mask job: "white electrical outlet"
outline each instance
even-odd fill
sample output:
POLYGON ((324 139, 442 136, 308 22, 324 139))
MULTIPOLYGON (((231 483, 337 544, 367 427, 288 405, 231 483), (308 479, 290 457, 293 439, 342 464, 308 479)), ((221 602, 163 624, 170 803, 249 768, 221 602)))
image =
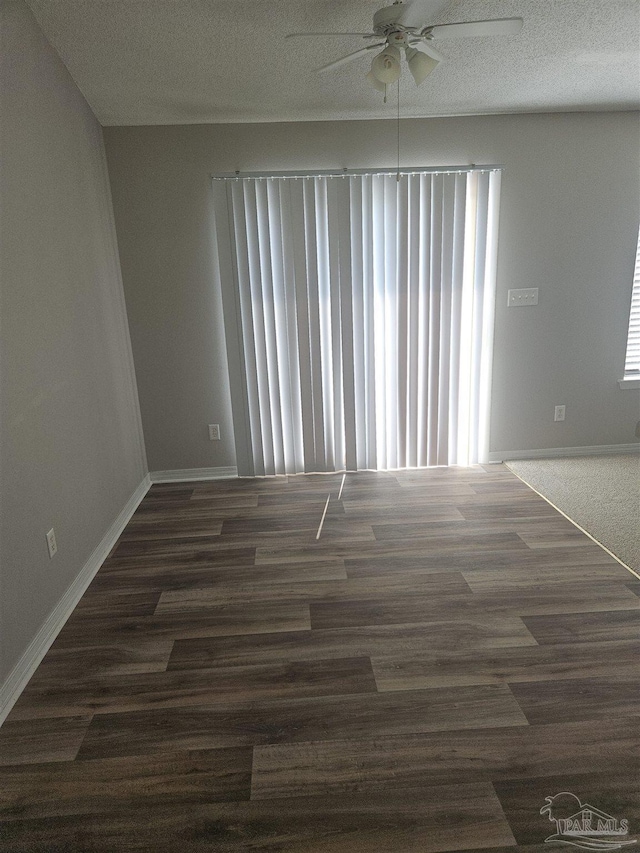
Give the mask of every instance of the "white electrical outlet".
POLYGON ((57 552, 57 546, 54 528, 51 528, 46 535, 46 539, 50 558, 53 558, 57 552))
POLYGON ((554 421, 558 422, 565 420, 565 405, 555 406, 554 415, 554 421))
POLYGON ((220 432, 220 428, 219 424, 209 424, 209 439, 213 441, 216 440, 220 440, 221 437, 220 432))
POLYGON ((508 307, 530 306, 538 304, 538 288, 524 288, 522 289, 512 289, 508 291, 508 307))

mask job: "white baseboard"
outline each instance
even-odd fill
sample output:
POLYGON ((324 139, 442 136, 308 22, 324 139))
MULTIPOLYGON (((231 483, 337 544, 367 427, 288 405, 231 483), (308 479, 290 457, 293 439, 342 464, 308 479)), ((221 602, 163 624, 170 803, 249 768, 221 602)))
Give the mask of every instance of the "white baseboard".
POLYGON ((227 466, 229 467, 180 469, 150 472, 151 483, 165 483, 185 481, 192 481, 213 480, 234 478, 238 476, 238 472, 236 466, 227 466))
POLYGON ((494 451, 489 453, 489 462, 497 462, 519 460, 598 455, 615 454, 640 453, 640 441, 632 444, 587 446, 556 448, 547 448, 531 450, 505 451, 494 451))
POLYGON ((0 725, 4 721, 34 672, 71 614, 102 564, 111 551, 128 522, 150 487, 151 481, 148 473, 125 505, 68 589, 46 619, 5 681, 0 687, 0 725))

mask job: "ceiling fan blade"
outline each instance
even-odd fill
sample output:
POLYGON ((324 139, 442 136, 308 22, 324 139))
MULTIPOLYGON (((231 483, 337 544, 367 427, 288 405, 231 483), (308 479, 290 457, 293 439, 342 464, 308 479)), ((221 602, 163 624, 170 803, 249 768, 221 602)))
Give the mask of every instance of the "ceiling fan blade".
POLYGON ((435 38, 453 38, 510 35, 519 33, 523 25, 523 18, 506 18, 502 19, 436 25, 428 31, 435 38))
POLYGON ((382 47, 387 43, 385 41, 377 44, 368 46, 358 50, 328 64, 316 69, 317 72, 323 72, 337 68, 350 62, 362 55, 366 54, 369 50, 382 47))
POLYGON ((421 38, 419 39, 410 39, 409 42, 412 47, 420 50, 435 60, 439 62, 443 61, 444 57, 432 46, 431 39, 421 38))
POLYGON ((285 35, 285 39, 294 38, 309 38, 335 36, 345 36, 369 38, 376 38, 377 36, 372 33, 359 33, 315 32, 313 33, 292 33, 285 35))
POLYGON ((431 19, 437 15, 449 4, 450 0, 412 0, 412 2, 404 3, 400 4, 400 11, 396 21, 405 27, 416 28, 423 28, 431 19))

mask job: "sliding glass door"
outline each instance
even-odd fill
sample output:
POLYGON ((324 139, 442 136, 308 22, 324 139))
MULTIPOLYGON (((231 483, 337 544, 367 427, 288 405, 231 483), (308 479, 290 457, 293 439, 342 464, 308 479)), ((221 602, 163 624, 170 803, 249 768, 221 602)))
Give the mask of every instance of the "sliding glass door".
POLYGON ((213 181, 220 282, 222 288, 239 474, 260 475, 342 470, 385 469, 473 463, 486 459, 487 447, 500 171, 488 169, 463 171, 360 175, 221 179, 213 181))

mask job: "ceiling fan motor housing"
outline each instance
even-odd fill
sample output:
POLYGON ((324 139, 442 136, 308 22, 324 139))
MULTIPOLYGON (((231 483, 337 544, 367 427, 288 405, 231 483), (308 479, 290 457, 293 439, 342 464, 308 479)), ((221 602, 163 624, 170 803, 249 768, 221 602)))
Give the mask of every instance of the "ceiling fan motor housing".
POLYGON ((396 31, 403 32, 404 28, 397 22, 403 7, 403 3, 396 3, 392 5, 381 9, 374 14, 373 21, 373 32, 378 35, 386 36, 391 32, 396 31))
POLYGON ((390 46, 401 47, 407 47, 408 45, 407 36, 405 32, 397 30, 394 30, 387 35, 387 41, 390 46))

